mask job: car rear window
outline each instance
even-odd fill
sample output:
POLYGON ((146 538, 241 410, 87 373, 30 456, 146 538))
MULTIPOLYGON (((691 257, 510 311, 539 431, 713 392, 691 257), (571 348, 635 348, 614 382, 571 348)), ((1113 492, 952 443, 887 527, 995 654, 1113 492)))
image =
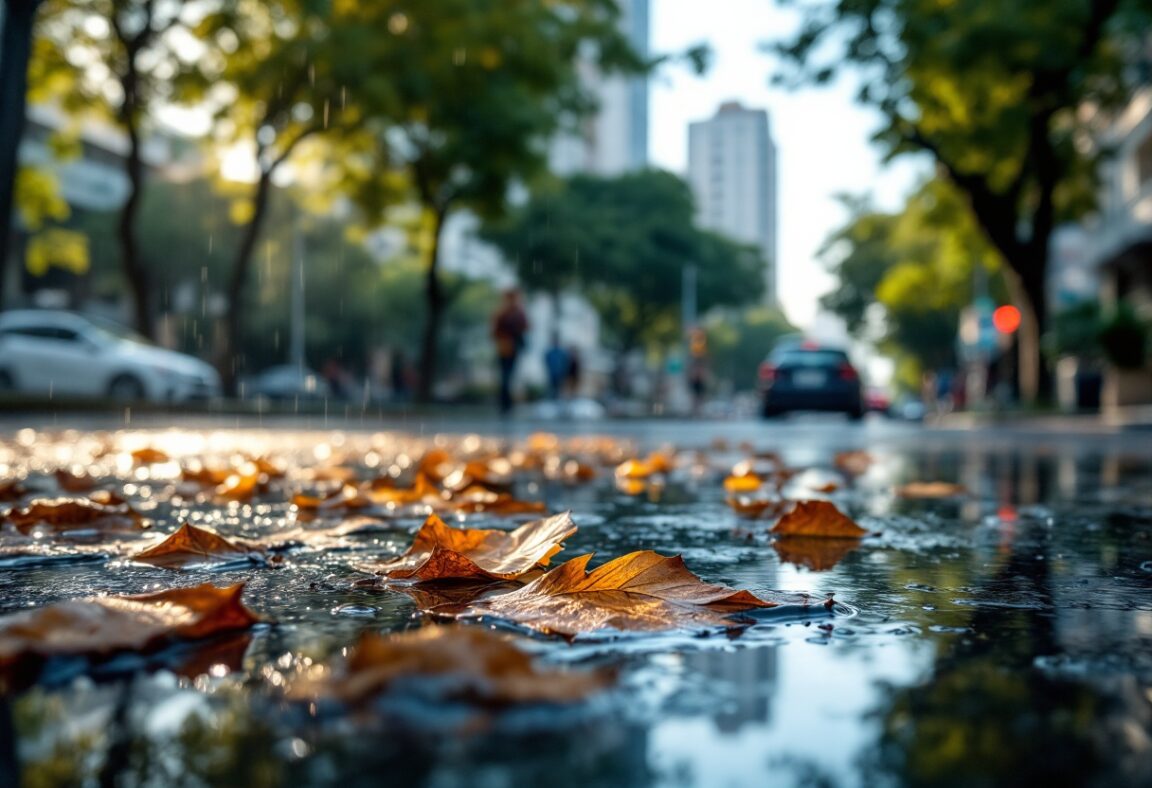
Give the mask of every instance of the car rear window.
POLYGON ((846 354, 842 351, 828 350, 806 350, 796 349, 783 352, 778 356, 776 362, 778 366, 799 367, 836 367, 848 361, 846 354))

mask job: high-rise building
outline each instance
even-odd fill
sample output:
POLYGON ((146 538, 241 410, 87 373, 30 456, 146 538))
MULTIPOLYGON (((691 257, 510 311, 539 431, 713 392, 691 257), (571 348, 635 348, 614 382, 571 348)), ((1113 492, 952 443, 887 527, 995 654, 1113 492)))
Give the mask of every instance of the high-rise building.
POLYGON ((776 151, 770 135, 768 113, 764 110, 747 109, 735 101, 722 104, 713 119, 691 123, 689 127, 689 179, 697 204, 697 216, 701 225, 738 241, 758 246, 765 261, 764 296, 766 303, 776 303, 776 221, 777 207, 776 184, 776 151))
MULTIPOLYGON (((578 133, 562 135, 554 142, 551 152, 551 164, 553 171, 563 175, 582 173, 610 176, 645 167, 648 163, 649 93, 647 77, 601 77, 592 63, 587 61, 582 68, 586 85, 593 88, 599 107, 596 113, 584 121, 578 133)), ((620 25, 636 52, 646 58, 649 52, 650 0, 618 0, 621 14, 620 25)))

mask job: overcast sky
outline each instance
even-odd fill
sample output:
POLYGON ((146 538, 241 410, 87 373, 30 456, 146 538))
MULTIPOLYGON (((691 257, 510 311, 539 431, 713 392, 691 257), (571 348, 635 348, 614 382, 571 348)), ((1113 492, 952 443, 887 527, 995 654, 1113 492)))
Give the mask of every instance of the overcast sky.
POLYGON ((924 167, 924 163, 902 162, 882 169, 879 155, 868 139, 878 124, 876 115, 854 104, 849 84, 793 93, 770 86, 773 58, 759 50, 760 42, 785 35, 795 24, 795 14, 779 9, 772 0, 651 0, 651 43, 653 52, 671 52, 705 40, 713 47, 713 67, 701 78, 684 68, 667 68, 653 80, 651 95, 650 152, 655 165, 683 174, 687 167, 687 123, 712 116, 721 102, 737 99, 747 107, 767 109, 778 158, 778 285, 785 312, 799 326, 811 328, 819 294, 830 288, 832 281, 814 255, 828 233, 845 219, 834 198, 837 193, 874 193, 880 206, 896 207, 924 167))

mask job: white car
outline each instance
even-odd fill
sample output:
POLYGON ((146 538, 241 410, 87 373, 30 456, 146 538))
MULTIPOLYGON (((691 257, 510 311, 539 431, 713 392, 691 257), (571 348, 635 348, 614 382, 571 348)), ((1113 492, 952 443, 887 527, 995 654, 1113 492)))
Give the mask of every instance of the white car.
POLYGON ((118 400, 183 401, 216 397, 221 391, 220 377, 212 366, 192 356, 155 346, 117 323, 61 310, 15 310, 0 313, 0 390, 51 396, 91 396, 118 400))

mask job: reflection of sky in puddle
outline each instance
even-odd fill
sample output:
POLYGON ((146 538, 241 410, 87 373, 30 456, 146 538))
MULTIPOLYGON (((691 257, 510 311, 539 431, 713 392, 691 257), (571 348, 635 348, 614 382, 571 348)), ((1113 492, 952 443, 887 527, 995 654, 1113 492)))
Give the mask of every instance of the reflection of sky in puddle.
POLYGON ((797 641, 778 647, 755 647, 728 653, 701 652, 686 656, 686 669, 699 670, 713 685, 720 699, 717 709, 694 716, 666 716, 654 725, 649 742, 649 761, 664 784, 678 784, 681 775, 690 775, 694 785, 753 786, 793 784, 811 769, 844 785, 858 784, 853 777, 860 754, 876 741, 876 731, 866 721, 868 713, 880 705, 886 692, 878 682, 905 684, 915 681, 929 665, 930 649, 909 644, 861 651, 834 644, 823 646, 797 641))

